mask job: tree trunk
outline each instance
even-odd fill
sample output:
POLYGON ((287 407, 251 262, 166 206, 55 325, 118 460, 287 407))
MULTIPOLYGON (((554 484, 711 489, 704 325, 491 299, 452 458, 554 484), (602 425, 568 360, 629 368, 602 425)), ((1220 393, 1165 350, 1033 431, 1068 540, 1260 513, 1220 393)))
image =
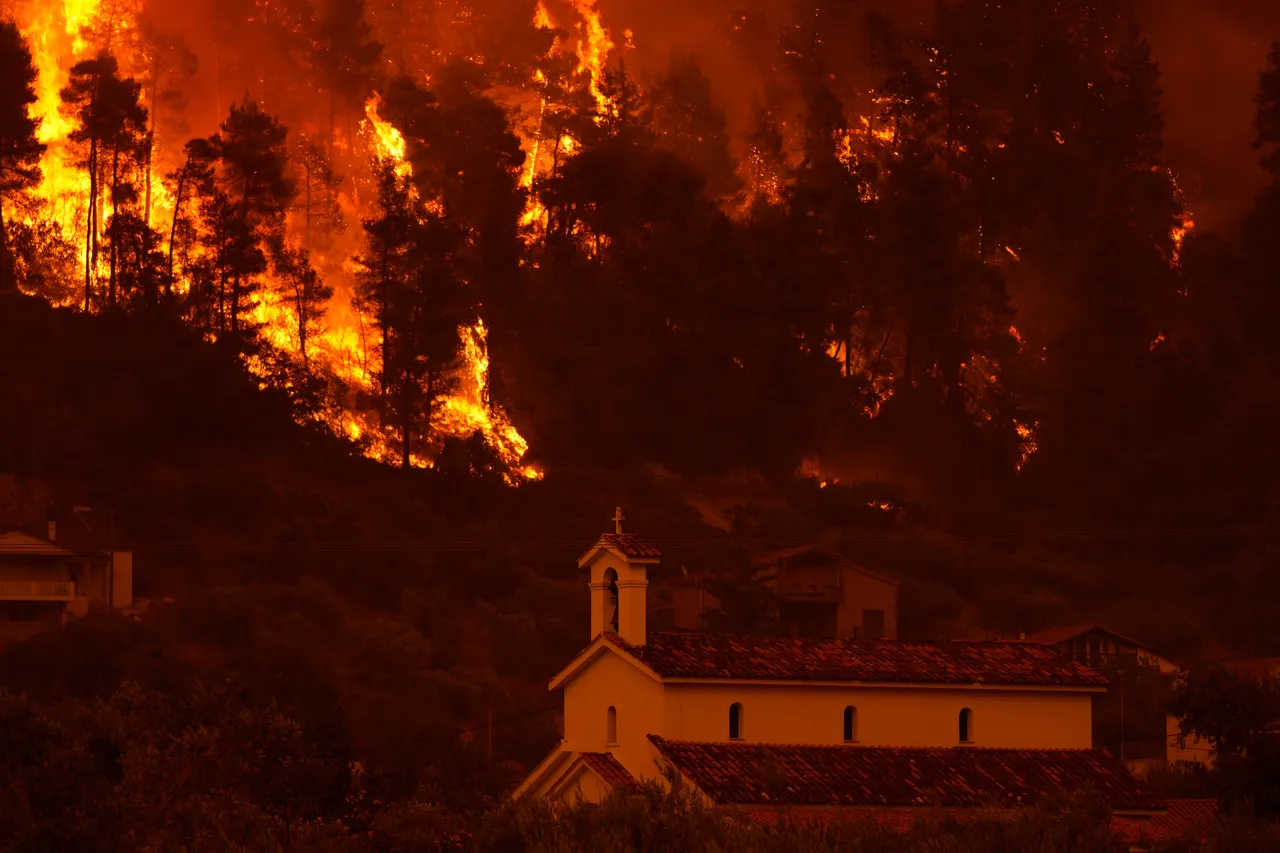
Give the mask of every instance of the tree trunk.
POLYGON ((16 290, 16 273, 8 244, 7 229, 4 216, 3 199, 0 197, 0 292, 16 290))
POLYGON ((389 327, 390 317, 389 294, 390 263, 387 254, 390 249, 384 249, 382 260, 382 271, 380 285, 379 325, 382 337, 380 376, 379 380, 381 403, 381 415, 384 420, 387 414, 387 385, 389 354, 389 327))
MULTIPOLYGON (((231 330, 233 335, 238 335, 239 329, 240 298, 241 294, 243 271, 238 263, 232 283, 231 306, 231 330)), ((246 175, 243 186, 239 217, 239 225, 242 237, 248 234, 249 229, 248 216, 250 180, 246 175)))
POLYGON ((304 167, 305 186, 304 217, 304 247, 309 254, 311 248, 312 202, 312 169, 309 164, 304 167))
POLYGON ((147 148, 147 165, 145 179, 145 198, 144 221, 149 229, 152 209, 152 190, 155 134, 157 123, 156 114, 158 110, 157 96, 160 67, 160 61, 158 53, 152 71, 152 81, 149 94, 150 108, 147 148))
POLYGON ((411 443, 412 417, 411 400, 413 379, 410 370, 406 367, 402 381, 402 407, 401 418, 402 440, 402 460, 403 468, 407 470, 411 467, 411 443))
POLYGON ((308 278, 295 269, 293 278, 294 282, 300 352, 305 370, 309 371, 309 361, 307 351, 307 336, 308 316, 307 312, 308 300, 307 288, 308 278))
POLYGON ((117 302, 119 223, 117 206, 119 175, 119 139, 118 135, 113 146, 112 167, 112 180, 110 192, 111 208, 109 276, 109 291, 108 304, 113 309, 117 306, 117 302))
POLYGON ((334 140, 336 129, 336 94, 334 89, 330 86, 329 95, 329 110, 328 123, 327 154, 329 162, 333 163, 333 156, 334 140))
POLYGON ((166 297, 172 297, 172 284, 174 276, 174 256, 176 237, 176 231, 183 202, 186 175, 190 164, 189 156, 179 173, 171 227, 168 256, 168 276, 165 283, 165 289, 166 297))
POLYGON ((92 278, 96 264, 96 219, 97 195, 97 139, 90 138, 89 169, 90 185, 88 202, 86 232, 86 258, 84 311, 88 313, 91 309, 92 278))

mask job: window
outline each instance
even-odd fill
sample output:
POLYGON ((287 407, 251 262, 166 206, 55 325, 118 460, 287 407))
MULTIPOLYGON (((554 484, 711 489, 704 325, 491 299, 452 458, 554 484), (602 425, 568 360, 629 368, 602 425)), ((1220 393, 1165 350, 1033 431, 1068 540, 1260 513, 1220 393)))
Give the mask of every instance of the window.
POLYGON ((607 708, 606 733, 606 745, 615 745, 617 742, 617 713, 614 705, 607 708))
POLYGON ((973 717, 973 711, 967 707, 961 710, 959 717, 959 739, 961 743, 974 743, 973 717))
POLYGON ((743 738, 743 706, 739 703, 733 703, 729 710, 729 738, 732 740, 738 740, 743 738))
POLYGON ((884 610, 862 610, 862 639, 871 640, 879 640, 886 637, 886 619, 884 610))
POLYGON ((844 709, 843 724, 843 731, 844 741, 848 743, 856 743, 858 740, 858 716, 856 707, 852 706, 848 706, 844 709))

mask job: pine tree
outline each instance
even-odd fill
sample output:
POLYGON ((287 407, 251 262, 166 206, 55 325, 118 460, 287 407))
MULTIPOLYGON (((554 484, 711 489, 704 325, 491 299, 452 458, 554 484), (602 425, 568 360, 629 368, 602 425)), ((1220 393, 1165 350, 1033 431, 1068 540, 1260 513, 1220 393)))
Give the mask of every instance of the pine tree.
POLYGON ((302 135, 295 146, 293 161, 299 173, 297 178, 299 189, 295 211, 301 217, 303 225, 303 250, 310 252, 314 245, 327 247, 333 236, 346 228, 335 194, 344 179, 336 174, 324 147, 308 136, 302 135))
POLYGON ((182 116, 187 107, 185 85, 197 74, 197 56, 187 48, 184 37, 160 32, 150 21, 144 21, 139 28, 136 56, 137 67, 150 117, 149 135, 152 141, 152 149, 147 161, 143 207, 145 223, 151 225, 154 160, 157 138, 174 139, 186 134, 187 128, 182 116))
MULTIPOLYGON (((131 161, 146 152, 150 144, 146 131, 147 113, 140 103, 141 87, 135 80, 119 77, 117 60, 112 56, 105 54, 76 64, 70 71, 68 84, 61 92, 62 110, 77 123, 68 138, 81 149, 80 165, 88 170, 90 180, 86 220, 85 312, 91 309, 93 285, 99 259, 99 245, 103 222, 102 196, 105 192, 114 212, 121 206, 131 203, 132 190, 127 179, 131 161)), ((110 287, 107 304, 115 305, 118 256, 113 251, 110 264, 110 287)))
POLYGON ((666 74, 658 81, 651 94, 654 126, 662 145, 701 170, 707 177, 707 190, 714 197, 730 197, 741 188, 736 165, 729 148, 726 114, 714 105, 711 94, 711 81, 691 56, 674 54, 666 74))
POLYGON ((320 87, 329 93, 328 153, 331 157, 339 102, 350 110, 361 106, 371 91, 373 74, 384 47, 373 39, 371 29, 365 19, 364 0, 323 0, 314 23, 310 58, 320 87))
POLYGON ((449 391, 459 356, 458 328, 475 322, 476 305, 451 262, 464 238, 460 228, 437 209, 427 209, 405 178, 397 174, 392 162, 379 163, 376 215, 364 221, 365 245, 359 260, 362 270, 357 285, 357 305, 372 317, 380 339, 380 367, 377 380, 383 428, 398 431, 402 465, 410 467, 417 436, 430 434, 436 399, 449 391))
POLYGON ((333 287, 326 283, 312 265, 309 253, 305 250, 284 247, 273 256, 273 266, 285 299, 292 305, 295 316, 295 332, 304 369, 310 370, 309 342, 322 331, 322 323, 327 302, 333 295, 333 287))
POLYGON ((205 279, 216 295, 217 309, 213 314, 217 332, 239 338, 244 331, 242 316, 253 308, 253 295, 260 287, 259 277, 267 270, 268 251, 280 247, 284 238, 285 212, 297 193, 296 182, 290 177, 286 128, 273 116, 261 110, 252 97, 234 106, 217 134, 194 146, 205 155, 211 165, 200 188, 204 242, 214 265, 205 279))
POLYGON ((1266 68, 1260 73, 1259 88, 1255 97, 1256 111, 1255 125, 1257 133, 1254 143, 1254 147, 1264 151, 1262 166, 1269 171, 1276 180, 1280 180, 1280 42, 1276 42, 1272 47, 1268 55, 1266 68))
POLYGON ((37 74, 29 49, 14 22, 0 19, 0 291, 16 288, 16 276, 6 223, 7 212, 11 213, 16 202, 29 190, 38 185, 41 177, 39 162, 46 148, 37 138, 38 122, 30 116, 30 108, 37 100, 34 90, 37 74))
POLYGON ((407 179, 397 173, 394 163, 384 159, 378 163, 376 171, 377 187, 376 215, 362 222, 365 235, 363 253, 356 259, 362 270, 357 283, 357 307, 371 317, 379 338, 379 370, 377 380, 381 415, 385 422, 387 416, 393 331, 392 299, 403 278, 405 250, 412 225, 412 191, 407 179))

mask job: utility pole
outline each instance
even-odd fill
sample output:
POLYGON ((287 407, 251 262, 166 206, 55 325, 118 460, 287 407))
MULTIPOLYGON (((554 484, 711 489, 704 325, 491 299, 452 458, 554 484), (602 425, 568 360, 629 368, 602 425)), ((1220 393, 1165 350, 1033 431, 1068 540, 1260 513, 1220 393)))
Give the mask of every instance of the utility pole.
POLYGON ((1120 677, 1120 758, 1123 765, 1125 758, 1125 670, 1122 668, 1118 670, 1120 677))
POLYGON ((493 738, 493 709, 492 696, 488 701, 488 723, 486 729, 486 770, 491 772, 492 766, 493 738))

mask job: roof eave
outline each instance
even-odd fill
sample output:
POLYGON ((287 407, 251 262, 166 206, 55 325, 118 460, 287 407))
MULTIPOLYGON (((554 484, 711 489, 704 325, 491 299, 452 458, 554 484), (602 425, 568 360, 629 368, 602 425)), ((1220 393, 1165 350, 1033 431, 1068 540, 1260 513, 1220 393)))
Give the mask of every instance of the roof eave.
POLYGON ((663 681, 662 677, 655 671, 604 634, 601 634, 549 681, 548 690, 553 691, 563 686, 574 678, 584 668, 603 653, 611 650, 655 681, 663 681))
POLYGON ((657 674, 662 682, 669 684, 731 683, 737 685, 759 686, 780 685, 801 685, 825 687, 884 689, 904 688, 921 689, 956 689, 1014 691, 1105 693, 1108 685, 1038 684, 997 684, 942 682, 830 680, 790 678, 740 678, 713 676, 669 676, 657 674))

